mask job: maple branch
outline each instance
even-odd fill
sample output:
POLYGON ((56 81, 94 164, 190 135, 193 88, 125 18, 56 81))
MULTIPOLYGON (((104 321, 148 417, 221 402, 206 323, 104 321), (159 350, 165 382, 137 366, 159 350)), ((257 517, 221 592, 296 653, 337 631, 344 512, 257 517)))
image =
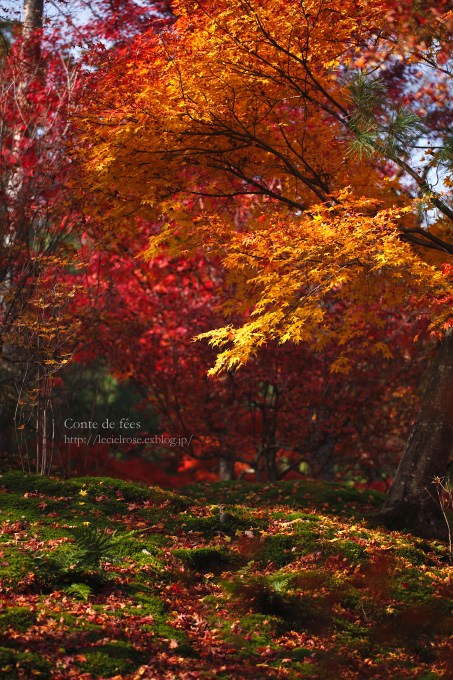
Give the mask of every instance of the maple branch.
MULTIPOLYGON (((350 132, 353 121, 352 116, 323 86, 311 71, 305 58, 301 58, 274 38, 264 26, 257 12, 246 2, 248 9, 253 14, 261 32, 273 47, 301 65, 317 91, 325 97, 341 114, 311 97, 306 89, 302 89, 289 72, 279 68, 263 57, 257 50, 249 48, 223 27, 219 27, 230 36, 239 47, 254 56, 273 70, 277 70, 280 77, 290 83, 300 96, 333 116, 350 132)), ((379 143, 373 143, 374 148, 384 157, 395 162, 411 177, 415 180, 420 189, 424 191, 428 190, 433 204, 453 222, 453 210, 431 191, 425 178, 421 177, 399 156, 386 152, 379 143)), ((238 123, 259 146, 280 159, 287 168, 290 174, 299 179, 325 203, 327 198, 322 195, 313 182, 301 175, 290 160, 286 156, 245 129, 233 111, 233 115, 238 123)), ((450 245, 438 239, 437 241, 430 237, 426 237, 431 243, 416 240, 412 237, 405 239, 432 249, 443 250, 451 254, 450 245)), ((309 165, 307 161, 298 153, 290 143, 284 130, 280 127, 281 132, 288 147, 315 176, 323 192, 327 193, 325 184, 309 165)), ((236 63, 234 70, 250 73, 250 69, 245 68, 241 69, 236 63)), ((202 10, 207 11, 198 3, 202 10)), ((273 80, 272 76, 265 76, 273 80)), ((231 134, 231 129, 226 132, 231 134)), ((217 117, 217 122, 221 123, 217 117)))
MULTIPOLYGON (((282 322, 299 307, 310 297, 324 286, 333 278, 338 275, 338 271, 335 271, 322 282, 316 286, 308 293, 304 296, 300 298, 284 315, 279 321, 282 322)), ((340 271, 355 264, 360 264, 357 258, 353 258, 355 259, 339 267, 339 271, 340 271)))
POLYGON ((386 153, 378 143, 374 143, 373 145, 378 152, 383 156, 399 165, 408 175, 414 179, 423 193, 429 192, 429 197, 433 204, 446 216, 453 222, 453 210, 436 196, 427 183, 426 179, 422 177, 416 172, 403 160, 397 156, 392 154, 386 153))
MULTIPOLYGON (((316 171, 315 171, 304 157, 298 153, 296 151, 287 136, 282 126, 280 126, 280 131, 288 147, 301 161, 310 172, 318 179, 319 185, 326 194, 330 193, 328 185, 324 182, 316 171)), ((338 202, 336 198, 334 202, 338 202)))
POLYGON ((248 177, 238 168, 231 166, 227 167, 216 165, 211 165, 212 168, 225 170, 225 171, 234 175, 248 183, 261 189, 261 191, 256 193, 264 194, 276 199, 280 202, 284 203, 289 206, 298 210, 305 210, 305 206, 298 202, 292 200, 280 194, 278 194, 265 185, 252 178, 248 177))
POLYGON ((263 191, 253 191, 249 190, 243 191, 234 191, 230 193, 224 193, 226 192, 218 193, 212 193, 206 192, 199 190, 196 191, 186 190, 185 193, 190 195, 194 195, 198 196, 216 198, 232 198, 236 196, 263 195, 263 191))
POLYGON ((276 49, 286 54, 289 59, 293 59, 303 67, 307 74, 314 84, 317 90, 323 94, 326 98, 329 101, 347 117, 348 113, 346 109, 337 102, 319 82, 313 75, 308 67, 306 59, 302 59, 280 44, 264 27, 256 11, 254 13, 258 24, 263 34, 276 49))
MULTIPOLYGON (((244 138, 252 140, 259 147, 281 160, 283 164, 287 167, 289 174, 298 179, 303 183, 324 203, 328 202, 330 199, 327 198, 321 187, 321 192, 313 182, 299 172, 295 166, 287 156, 280 152, 271 145, 258 137, 250 131, 244 126, 233 112, 234 117, 238 123, 243 129, 245 133, 237 133, 244 138)), ((299 204, 292 202, 294 206, 298 206, 303 207, 299 204)), ((225 129, 229 132, 230 129, 224 125, 225 129)))
POLYGON ((402 238, 418 245, 422 245, 429 248, 453 254, 453 245, 447 243, 430 232, 419 227, 416 227, 407 229, 401 228, 402 234, 402 238), (412 234, 417 234, 432 242, 427 244, 427 243, 421 239, 412 234))

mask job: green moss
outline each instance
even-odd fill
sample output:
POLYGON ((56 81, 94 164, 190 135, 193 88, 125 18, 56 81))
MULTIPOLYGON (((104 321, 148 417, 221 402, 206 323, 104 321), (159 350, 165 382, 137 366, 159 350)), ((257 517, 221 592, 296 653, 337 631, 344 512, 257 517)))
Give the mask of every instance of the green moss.
MULTIPOLYGON (((136 584, 130 584, 128 591, 133 597, 137 605, 140 605, 140 609, 128 607, 122 611, 130 615, 140 615, 140 617, 152 616, 155 621, 151 624, 142 624, 141 628, 143 632, 147 632, 152 634, 154 639, 160 639, 163 645, 167 648, 171 639, 178 641, 177 653, 181 656, 194 657, 198 655, 193 648, 188 637, 185 632, 174 628, 168 623, 168 616, 167 607, 160 597, 151 595, 137 588, 136 584)), ((102 611, 102 605, 98 608, 102 611)))
POLYGON ((183 528, 187 532, 191 531, 197 533, 208 539, 214 537, 218 531, 233 535, 237 529, 247 529, 253 525, 263 524, 260 522, 255 522, 254 518, 243 512, 233 516, 225 522, 220 522, 220 517, 218 513, 212 515, 207 517, 201 517, 188 515, 180 518, 183 522, 179 526, 183 528))
POLYGON ((313 648, 306 648, 300 647, 302 648, 297 648, 293 649, 291 653, 290 653, 293 660, 296 661, 304 661, 304 659, 308 658, 312 656, 313 656, 314 652, 313 648))
POLYGON ((197 571, 206 572, 218 572, 224 570, 231 563, 232 559, 231 553, 225 549, 221 548, 214 548, 204 547, 195 549, 177 549, 173 551, 173 557, 188 567, 197 571))
POLYGON ((0 633, 5 632, 8 628, 12 628, 17 631, 22 632, 26 632, 30 627, 36 623, 36 614, 23 607, 8 607, 0 611, 0 633))
POLYGON ((358 610, 362 605, 363 599, 363 595, 361 591, 356 588, 351 586, 348 586, 340 589, 339 596, 339 601, 342 607, 353 610, 358 610))
POLYGON ((72 496, 77 494, 82 489, 90 495, 106 495, 111 499, 116 499, 116 491, 120 491, 127 501, 142 500, 148 500, 152 497, 150 490, 146 487, 110 478, 100 478, 86 477, 63 480, 54 479, 20 471, 10 471, 1 477, 1 482, 11 493, 21 493, 38 491, 46 496, 53 497, 72 496))
POLYGON ((12 680, 18 677, 18 669, 16 668, 17 656, 15 652, 9 649, 0 646, 0 673, 3 680, 12 680))
POLYGON ((228 506, 225 511, 233 517, 226 522, 230 522, 239 528, 250 529, 250 528, 259 529, 267 529, 269 522, 268 518, 265 516, 257 516, 257 513, 252 513, 248 507, 236 504, 228 506))
POLYGON ((292 582, 292 586, 303 592, 307 592, 319 590, 327 586, 330 578, 330 574, 322 570, 314 569, 309 571, 299 572, 295 575, 292 582))
MULTIPOLYGON (((273 513, 273 517, 279 515, 282 519, 293 522, 296 520, 301 520, 305 522, 312 522, 317 523, 321 521, 321 518, 314 514, 307 513, 301 512, 295 512, 291 513, 273 513)), ((296 525, 293 527, 295 528, 298 526, 296 525)))
MULTIPOLYGON (((8 520, 11 521, 20 520, 25 516, 28 521, 34 521, 41 518, 42 514, 42 510, 37 506, 42 499, 36 498, 23 498, 23 496, 19 494, 7 493, 9 494, 0 494, 0 510, 4 513, 8 513, 8 520)), ((0 477, 0 483, 2 481, 0 477)))
POLYGON ((80 649, 79 654, 84 656, 86 660, 79 663, 80 667, 83 672, 88 672, 95 678, 109 678, 115 675, 128 675, 138 668, 144 660, 144 656, 129 643, 120 641, 116 642, 94 647, 87 647, 80 649))
POLYGON ((147 550, 151 555, 156 556, 163 552, 150 543, 145 543, 139 539, 128 539, 120 542, 113 552, 116 557, 139 556, 143 553, 143 550, 147 550))
POLYGON ((47 661, 37 654, 27 652, 23 653, 2 647, 0 647, 0 677, 4 680, 15 680, 19 678, 35 678, 38 680, 50 680, 50 666, 47 661))
MULTIPOLYGON (((275 650, 264 675, 284 665, 290 679, 313 676, 330 680, 331 664, 341 665, 355 653, 359 663, 366 657, 397 664, 392 677, 399 678, 413 665, 441 663, 442 648, 450 633, 451 602, 440 561, 448 555, 446 546, 383 534, 386 560, 381 561, 380 535, 374 534, 373 553, 366 550, 367 530, 355 527, 353 538, 337 540, 337 520, 329 516, 337 507, 357 517, 374 503, 369 494, 333 484, 309 482, 286 482, 273 485, 252 485, 234 482, 198 486, 203 505, 223 502, 234 518, 222 524, 215 508, 209 517, 197 517, 194 501, 163 490, 106 478, 87 478, 62 481, 9 472, 0 481, 10 484, 7 494, 0 494, 2 526, 20 520, 24 537, 40 541, 40 559, 31 551, 21 550, 23 543, 6 545, 15 539, 8 533, 1 535, 3 589, 7 591, 49 593, 78 583, 92 587, 89 603, 103 618, 100 626, 85 618, 54 611, 46 596, 38 600, 39 619, 24 606, 0 610, 0 634, 5 645, 9 627, 21 634, 53 617, 52 630, 65 641, 55 656, 85 654, 76 673, 90 672, 93 680, 107 676, 130 677, 142 660, 140 653, 150 639, 164 653, 196 657, 188 635, 174 624, 177 614, 185 614, 185 595, 166 604, 176 580, 180 588, 190 587, 199 576, 194 571, 219 573, 248 564, 236 574, 224 573, 224 584, 208 575, 199 594, 210 622, 232 646, 231 661, 260 659, 265 647, 275 650), (76 545, 72 542, 45 545, 46 541, 69 536, 63 525, 79 525, 83 522, 94 522, 101 527, 115 529, 125 540, 115 545, 108 560, 124 567, 136 562, 134 569, 102 570, 102 563, 83 570, 70 567, 76 545), (324 639, 327 654, 303 647, 292 650, 284 634, 299 631, 324 639), (265 529, 273 518, 294 523, 276 535, 266 535, 261 540, 244 536, 240 528, 265 529), (320 563, 329 555, 346 558, 351 565, 365 565, 369 555, 373 561, 362 569, 324 570, 320 563), (174 550, 173 557, 190 568, 185 570, 168 569, 166 547, 175 544, 194 548, 174 550), (292 574, 284 567, 307 553, 320 553, 320 558, 312 556, 292 574), (233 540, 225 549, 210 541, 218 532, 229 533, 233 540), (123 632, 107 646, 101 645, 113 622, 123 632), (47 496, 23 498, 23 492, 36 490, 47 496), (104 608, 103 601, 118 603, 118 609, 104 608), (405 651, 406 661, 394 655, 395 648, 405 651), (141 648, 131 646, 134 630, 141 648), (159 521, 159 534, 148 531, 159 521), (431 564, 430 570, 419 569, 424 564, 431 564), (151 501, 144 509, 143 499, 151 501)), ((20 636, 16 636, 11 648, 0 653, 6 680, 49 676, 45 665, 36 677, 30 669, 36 658, 26 653, 20 636)))
MULTIPOLYGON (((68 635, 65 640, 64 644, 68 652, 73 653, 78 653, 80 645, 80 634, 83 638, 83 644, 90 643, 94 643, 103 638, 106 634, 102 626, 91 622, 82 617, 78 617, 61 611, 57 614, 50 612, 47 614, 48 618, 54 619, 59 624, 67 627, 68 631, 68 635)), ((124 637, 120 634, 117 634, 117 638, 124 637)))
POLYGON ((31 573, 35 574, 36 565, 28 553, 24 553, 17 548, 12 546, 2 548, 3 554, 2 560, 1 579, 7 587, 13 587, 23 589, 22 581, 26 578, 27 574, 31 573))
POLYGON ((64 611, 56 613, 51 611, 46 612, 46 617, 62 623, 72 632, 90 632, 93 642, 103 635, 103 627, 98 624, 92 623, 88 619, 68 613, 64 611))
POLYGON ((342 540, 344 541, 322 542, 321 547, 322 553, 325 555, 338 555, 354 564, 362 563, 368 561, 369 557, 366 551, 365 547, 351 540, 342 540))
POLYGON ((207 538, 212 538, 217 531, 221 530, 221 527, 218 515, 214 515, 207 517, 200 517, 185 515, 180 518, 180 527, 187 532, 191 531, 202 535, 207 538))
MULTIPOLYGON (((259 557, 261 564, 265 565, 272 563, 277 567, 282 567, 294 561, 297 557, 296 553, 300 553, 300 541, 296 536, 283 534, 278 534, 266 537, 262 550, 259 557)), ((304 547, 308 547, 306 543, 304 547)), ((310 538, 312 537, 310 532, 310 538)))
POLYGON ((268 615, 281 618, 281 625, 286 629, 310 629, 314 635, 329 623, 331 606, 324 597, 319 597, 314 593, 307 592, 300 594, 293 589, 298 587, 299 578, 304 575, 297 573, 285 573, 281 572, 268 575, 241 575, 233 580, 223 584, 226 590, 232 594, 237 609, 258 614, 268 615))
POLYGON ((193 500, 184 497, 167 491, 166 494, 169 501, 169 507, 172 511, 177 513, 185 511, 189 509, 192 504, 193 506, 193 500))
POLYGON ((137 603, 142 605, 142 610, 146 616, 150 614, 156 617, 161 617, 166 614, 167 608, 165 604, 160 597, 151 595, 142 591, 139 591, 134 593, 134 598, 137 603))
POLYGON ((4 486, 12 493, 21 493, 38 491, 43 494, 50 496, 64 496, 63 491, 65 484, 67 491, 70 487, 73 490, 72 482, 65 482, 29 473, 25 473, 18 470, 6 472, 0 479, 0 483, 4 486))
POLYGON ((226 627, 223 633, 223 639, 227 644, 232 645, 235 649, 239 659, 244 658, 257 657, 257 662, 261 655, 261 651, 264 646, 276 649, 276 644, 272 639, 255 633, 246 638, 241 634, 232 632, 230 628, 226 627))
POLYGON ((281 630, 281 620, 277 617, 254 613, 256 614, 248 614, 243 616, 240 621, 241 628, 246 632, 252 632, 257 630, 265 637, 270 639, 270 638, 281 630))
POLYGON ((329 512, 336 513, 342 512, 347 515, 356 517, 381 507, 384 500, 384 495, 378 492, 367 490, 358 490, 336 482, 320 482, 308 480, 298 480, 296 481, 283 481, 276 484, 257 484, 239 481, 215 483, 201 483, 184 487, 183 492, 188 496, 199 498, 208 503, 218 503, 220 497, 223 503, 243 503, 252 507, 262 507, 267 505, 288 504, 293 508, 301 508, 329 506, 329 512))
POLYGON ((410 561, 413 565, 418 566, 429 563, 432 563, 423 551, 416 548, 412 546, 406 546, 395 549, 394 554, 400 557, 402 557, 410 561))
POLYGON ((336 639, 339 646, 346 646, 352 650, 364 652, 370 652, 371 648, 370 637, 370 629, 364 626, 357 625, 344 618, 334 617, 332 621, 334 625, 337 635, 336 639))
POLYGON ((146 536, 142 543, 143 547, 151 551, 155 548, 162 548, 167 546, 172 543, 172 539, 168 536, 161 534, 158 534, 150 536, 146 536))
POLYGON ((415 603, 422 604, 430 602, 432 598, 432 589, 430 580, 425 577, 421 579, 419 571, 415 568, 407 568, 394 575, 392 582, 392 594, 395 599, 406 604, 415 603))
POLYGON ((275 640, 275 636, 284 632, 285 629, 280 618, 257 613, 251 614, 250 613, 241 617, 240 621, 235 620, 235 625, 232 629, 231 622, 220 619, 214 614, 211 618, 211 624, 217 628, 220 628, 223 641, 233 646, 238 654, 239 658, 249 658, 252 656, 260 657, 263 647, 278 648, 275 640))
POLYGON ((51 592, 57 589, 65 589, 74 583, 87 584, 96 594, 113 575, 105 572, 102 565, 79 563, 83 553, 71 544, 63 544, 51 552, 43 552, 35 556, 34 561, 35 585, 43 592, 51 592))
POLYGON ((144 484, 140 484, 107 477, 83 477, 66 480, 51 479, 30 473, 14 470, 1 476, 0 483, 9 491, 14 494, 20 494, 38 491, 46 496, 53 497, 65 497, 78 495, 81 490, 87 492, 87 501, 103 495, 108 497, 108 499, 117 503, 116 508, 121 505, 121 499, 128 503, 134 502, 138 503, 151 500, 159 504, 166 502, 176 511, 188 508, 190 501, 170 491, 166 491, 157 487, 148 487, 144 484))
POLYGON ((151 489, 144 485, 106 477, 81 477, 69 481, 78 489, 86 491, 88 496, 97 497, 101 495, 106 495, 109 499, 117 501, 119 505, 122 497, 125 502, 142 502, 151 500, 154 494, 151 489))
POLYGON ((302 678, 304 679, 313 677, 318 680, 319 676, 319 668, 316 664, 293 662, 291 666, 291 670, 294 674, 290 675, 291 678, 302 678))

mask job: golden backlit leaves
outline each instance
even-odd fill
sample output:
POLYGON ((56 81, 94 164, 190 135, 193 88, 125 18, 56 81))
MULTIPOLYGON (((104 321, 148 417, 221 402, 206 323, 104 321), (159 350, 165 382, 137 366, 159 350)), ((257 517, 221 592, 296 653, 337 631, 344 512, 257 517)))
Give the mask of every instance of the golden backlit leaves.
MULTIPOLYGON (((173 7, 178 19, 174 29, 161 34, 147 34, 136 42, 124 59, 115 61, 99 79, 97 89, 86 98, 86 114, 81 127, 82 146, 78 154, 84 165, 83 185, 92 194, 92 209, 112 234, 131 227, 136 218, 167 221, 164 229, 151 241, 146 257, 156 257, 164 247, 169 255, 185 256, 200 248, 221 258, 237 291, 237 308, 247 313, 241 328, 226 327, 206 334, 214 345, 224 348, 213 371, 238 367, 268 340, 312 343, 321 349, 335 334, 342 352, 333 370, 348 370, 347 344, 363 331, 367 305, 377 300, 386 305, 429 305, 431 300, 449 297, 450 283, 441 266, 450 256, 441 252, 434 257, 401 239, 401 228, 416 227, 417 202, 409 198, 373 159, 352 159, 348 149, 350 103, 345 85, 345 68, 365 66, 371 58, 365 47, 375 43, 376 27, 389 21, 388 3, 320 2, 233 0, 227 3, 178 0, 173 7), (337 296, 354 302, 357 312, 343 321, 340 335, 327 322, 337 296), (227 209, 232 201, 248 201, 249 221, 235 225, 227 209)), ((376 62, 398 48, 383 39, 372 55, 376 62)), ((437 307, 432 319, 435 328, 449 321, 449 306, 437 307)), ((392 351, 381 342, 373 349, 388 357, 392 351)), ((414 55, 423 48, 414 43, 414 55)))
MULTIPOLYGON (((242 293, 255 307, 240 329, 227 327, 205 334, 215 346, 230 347, 218 356, 214 372, 239 366, 260 346, 270 340, 281 342, 308 342, 321 349, 338 329, 332 327, 332 306, 336 297, 352 300, 357 304, 353 317, 344 319, 337 341, 347 354, 348 343, 365 327, 367 318, 359 319, 366 306, 379 298, 391 307, 405 302, 409 288, 422 290, 436 297, 446 293, 451 289, 441 270, 426 263, 415 253, 410 245, 401 241, 397 225, 402 216, 409 211, 409 207, 383 210, 371 217, 360 210, 370 205, 370 201, 349 202, 344 197, 341 207, 333 211, 325 205, 318 205, 297 218, 277 217, 254 234, 229 234, 227 243, 219 242, 219 249, 228 250, 222 263, 239 278, 241 272, 246 272, 242 293)), ((381 342, 374 347, 386 357, 390 356, 390 350, 381 342)), ((339 371, 347 367, 344 357, 334 368, 339 371)), ((210 233, 221 233, 212 217, 210 233)))

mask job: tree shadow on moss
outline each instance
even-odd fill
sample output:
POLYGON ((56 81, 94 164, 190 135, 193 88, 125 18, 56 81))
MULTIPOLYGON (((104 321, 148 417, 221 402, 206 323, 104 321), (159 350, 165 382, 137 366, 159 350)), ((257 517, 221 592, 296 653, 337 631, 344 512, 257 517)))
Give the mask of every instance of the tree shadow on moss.
POLYGON ((311 592, 297 593, 295 589, 307 586, 304 574, 290 573, 277 573, 269 576, 259 574, 246 576, 223 584, 226 590, 232 594, 235 608, 245 613, 252 612, 277 617, 281 620, 281 630, 309 630, 313 634, 318 634, 325 630, 332 622, 331 605, 325 597, 319 597, 313 588, 315 580, 310 585, 311 592))

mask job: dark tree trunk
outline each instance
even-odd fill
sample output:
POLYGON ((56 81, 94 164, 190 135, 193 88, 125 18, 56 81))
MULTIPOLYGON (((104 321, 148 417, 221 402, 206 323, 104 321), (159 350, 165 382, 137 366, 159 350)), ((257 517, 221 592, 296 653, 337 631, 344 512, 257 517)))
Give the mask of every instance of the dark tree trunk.
POLYGON ((276 455, 274 447, 265 449, 264 454, 265 466, 267 481, 274 483, 278 481, 278 477, 276 459, 276 455))
POLYGON ((316 479, 320 479, 326 481, 331 481, 335 479, 334 463, 335 439, 330 435, 326 435, 318 445, 316 450, 311 457, 309 465, 310 472, 310 476, 316 479))
POLYGON ((439 346, 430 374, 426 390, 418 415, 412 429, 392 486, 389 492, 383 509, 376 517, 377 521, 392 529, 407 530, 420 537, 447 539, 447 527, 439 505, 434 477, 445 477, 447 464, 453 447, 453 332, 449 332, 439 346))
POLYGON ((219 465, 219 481, 230 481, 236 479, 235 470, 235 460, 231 458, 225 457, 221 457, 219 465))

